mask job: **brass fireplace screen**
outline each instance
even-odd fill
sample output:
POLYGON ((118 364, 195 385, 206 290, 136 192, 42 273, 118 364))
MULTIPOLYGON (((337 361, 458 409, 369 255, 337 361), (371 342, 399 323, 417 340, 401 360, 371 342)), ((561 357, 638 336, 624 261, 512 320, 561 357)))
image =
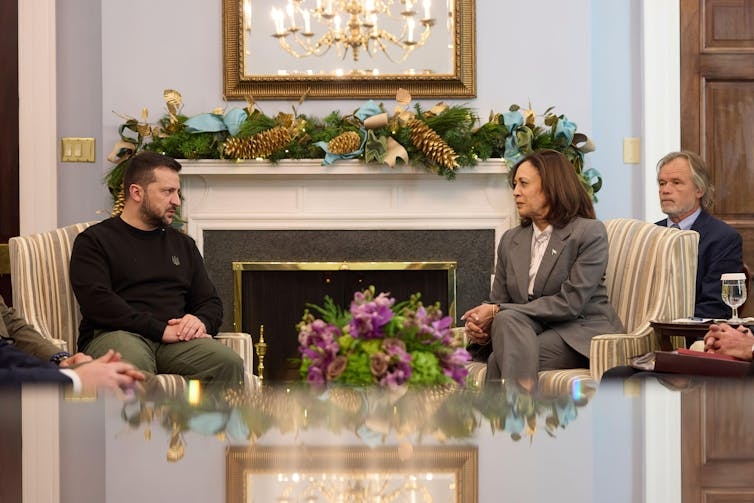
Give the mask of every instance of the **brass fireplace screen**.
POLYGON ((388 292, 399 301, 405 300, 418 291, 425 306, 439 301, 442 311, 456 320, 456 275, 457 263, 453 261, 432 261, 428 262, 233 262, 234 292, 234 330, 251 333, 254 341, 258 342, 260 326, 264 326, 265 340, 268 346, 265 361, 265 378, 272 380, 293 380, 297 378, 297 366, 293 360, 298 357, 298 339, 296 327, 308 303, 322 305, 325 296, 331 297, 335 303, 347 308, 355 292, 373 285, 377 292, 388 292))

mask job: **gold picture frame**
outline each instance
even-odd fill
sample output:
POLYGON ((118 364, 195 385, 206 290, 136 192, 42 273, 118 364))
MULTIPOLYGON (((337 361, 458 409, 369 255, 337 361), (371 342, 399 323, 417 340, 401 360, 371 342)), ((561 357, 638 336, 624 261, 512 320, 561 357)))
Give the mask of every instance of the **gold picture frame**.
POLYGON ((313 501, 336 501, 327 495, 340 495, 348 491, 371 496, 364 501, 373 501, 376 496, 393 496, 395 501, 409 501, 410 492, 415 493, 416 501, 425 501, 424 495, 432 496, 431 500, 453 503, 472 503, 478 500, 478 448, 474 446, 404 446, 371 448, 358 446, 324 447, 289 446, 283 447, 258 446, 254 447, 229 447, 226 459, 227 503, 246 501, 304 501, 308 497, 316 497, 313 501))
MULTIPOLYGON (((278 0, 223 0, 223 87, 225 100, 236 100, 252 98, 256 100, 275 99, 299 99, 303 97, 318 99, 385 98, 394 97, 398 88, 405 88, 414 98, 476 98, 475 64, 475 0, 447 0, 448 10, 448 41, 441 57, 447 60, 447 69, 441 69, 436 73, 427 69, 409 70, 405 72, 383 73, 349 72, 343 75, 330 74, 330 68, 318 68, 317 56, 307 57, 313 68, 294 72, 263 70, 258 73, 247 69, 247 56, 254 53, 255 47, 250 48, 254 26, 245 19, 260 19, 266 16, 246 14, 249 8, 263 9, 278 0)), ((258 40, 265 44, 275 44, 275 37, 265 29, 258 40)), ((270 51, 266 46, 258 52, 267 55, 270 51)), ((280 49, 281 58, 287 55, 280 49)), ((440 18, 437 24, 446 22, 440 18)))

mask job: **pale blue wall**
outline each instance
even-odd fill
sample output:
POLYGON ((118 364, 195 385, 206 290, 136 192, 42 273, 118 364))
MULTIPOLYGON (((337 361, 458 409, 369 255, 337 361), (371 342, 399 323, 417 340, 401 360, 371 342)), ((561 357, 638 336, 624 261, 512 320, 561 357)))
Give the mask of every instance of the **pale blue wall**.
POLYGON ((592 1, 591 32, 591 54, 593 72, 591 76, 592 100, 592 136, 598 149, 588 156, 592 166, 600 171, 604 178, 604 188, 598 193, 599 201, 597 208, 598 216, 602 219, 621 217, 640 217, 642 210, 641 198, 643 183, 642 164, 623 164, 623 138, 628 137, 642 137, 641 3, 633 0, 592 1))

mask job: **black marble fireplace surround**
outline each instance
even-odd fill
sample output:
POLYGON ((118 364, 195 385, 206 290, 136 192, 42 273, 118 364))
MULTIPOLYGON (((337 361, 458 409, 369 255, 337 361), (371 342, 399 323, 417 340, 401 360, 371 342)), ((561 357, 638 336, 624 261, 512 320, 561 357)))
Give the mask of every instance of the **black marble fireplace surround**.
MULTIPOLYGON (((224 306, 223 331, 233 331, 233 262, 365 262, 370 261, 389 262, 455 261, 457 265, 456 278, 456 298, 457 318, 470 308, 488 298, 490 281, 493 270, 495 246, 494 229, 473 229, 469 230, 205 230, 203 237, 203 253, 209 274, 216 286, 224 306)), ((246 329, 252 334, 254 341, 258 340, 258 329, 246 329)), ((305 306, 299 307, 302 314, 305 306)), ((270 342, 267 332, 265 339, 270 342)))

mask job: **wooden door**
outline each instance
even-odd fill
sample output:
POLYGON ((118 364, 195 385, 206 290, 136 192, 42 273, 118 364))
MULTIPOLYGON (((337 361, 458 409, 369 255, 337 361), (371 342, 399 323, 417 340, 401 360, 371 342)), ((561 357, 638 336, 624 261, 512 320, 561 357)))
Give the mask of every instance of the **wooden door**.
MULTIPOLYGON (((715 190, 715 204, 713 213, 733 226, 742 234, 744 242, 744 263, 754 267, 754 0, 681 0, 681 148, 699 152, 709 166, 715 190)), ((748 302, 744 312, 748 315, 754 314, 754 302, 748 302)))
POLYGON ((692 391, 685 392, 682 401, 682 503, 741 503, 754 501, 754 399, 754 378, 745 380, 723 381, 710 381, 692 391))
MULTIPOLYGON (((7 243, 9 238, 18 235, 19 226, 18 221, 18 2, 0 2, 0 66, 3 70, 3 84, 0 88, 0 115, 3 119, 0 123, 0 243, 7 243)), ((11 300, 10 275, 0 273, 0 293, 8 304, 11 300)))

